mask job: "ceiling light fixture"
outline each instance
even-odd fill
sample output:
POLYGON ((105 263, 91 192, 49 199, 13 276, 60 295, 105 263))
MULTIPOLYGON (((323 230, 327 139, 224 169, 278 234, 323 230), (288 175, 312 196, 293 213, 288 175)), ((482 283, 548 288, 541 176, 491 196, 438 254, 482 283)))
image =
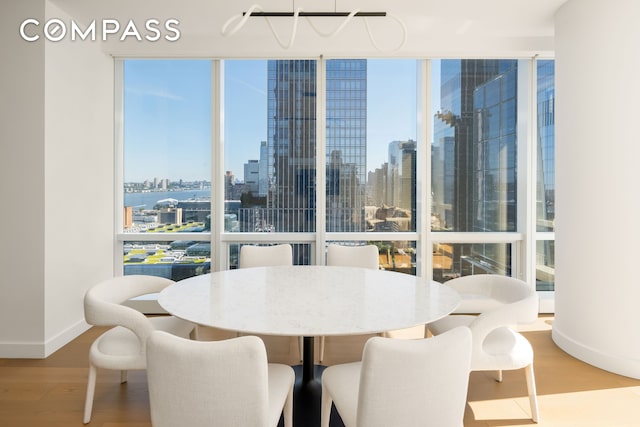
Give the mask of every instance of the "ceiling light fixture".
POLYGON ((367 18, 372 17, 376 17, 389 18, 396 21, 399 25, 401 30, 401 42, 394 48, 389 51, 391 52, 396 51, 403 47, 406 41, 407 32, 404 23, 397 17, 385 12, 362 12, 358 9, 348 12, 304 12, 302 8, 298 8, 291 12, 265 12, 260 5, 254 4, 245 12, 241 14, 232 16, 224 24, 221 31, 223 36, 231 36, 239 31, 246 23, 250 17, 263 17, 266 21, 271 31, 279 45, 284 49, 288 49, 293 45, 297 31, 299 17, 305 17, 311 27, 318 35, 326 38, 330 38, 339 34, 354 17, 362 17, 364 21, 368 36, 373 46, 379 51, 383 51, 374 38, 367 18), (270 18, 279 18, 281 17, 293 17, 293 25, 288 42, 283 41, 276 31, 270 18), (309 18, 313 17, 332 17, 345 18, 336 29, 327 33, 319 30, 309 18), (229 28, 234 23, 233 27, 229 28))

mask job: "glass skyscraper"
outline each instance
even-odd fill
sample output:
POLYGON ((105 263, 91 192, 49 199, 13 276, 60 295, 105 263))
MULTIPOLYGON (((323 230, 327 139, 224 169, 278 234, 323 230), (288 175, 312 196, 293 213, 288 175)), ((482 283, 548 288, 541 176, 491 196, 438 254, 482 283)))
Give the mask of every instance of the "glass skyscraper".
POLYGON ((326 230, 330 232, 358 232, 365 231, 364 209, 366 204, 365 186, 367 174, 366 164, 367 152, 367 60, 331 60, 327 63, 326 78, 326 155, 327 166, 326 197, 326 230))
MULTIPOLYGON (((434 123, 434 140, 432 164, 433 200, 432 223, 434 231, 477 232, 516 231, 517 175, 516 171, 517 79, 517 60, 442 60, 441 65, 440 110, 436 112, 434 123)), ((452 262, 461 271, 465 270, 465 263, 489 272, 504 274, 510 272, 510 251, 508 245, 452 245, 452 262)))
MULTIPOLYGON (((268 139, 267 150, 269 186, 266 210, 270 222, 275 227, 275 231, 288 232, 315 232, 316 182, 316 60, 273 60, 268 62, 268 139)), ((364 220, 366 165, 366 60, 327 60, 326 97, 326 148, 327 162, 326 177, 327 231, 364 231, 364 220)))

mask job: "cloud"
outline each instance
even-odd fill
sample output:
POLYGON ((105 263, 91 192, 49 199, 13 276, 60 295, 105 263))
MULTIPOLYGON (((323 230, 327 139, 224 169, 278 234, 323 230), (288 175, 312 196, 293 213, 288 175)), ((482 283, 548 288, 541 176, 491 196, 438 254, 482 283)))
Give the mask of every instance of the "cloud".
POLYGON ((244 86, 255 92, 259 93, 261 95, 265 96, 267 95, 266 91, 243 80, 238 79, 234 77, 228 77, 228 81, 229 80, 233 82, 244 86))
POLYGON ((182 96, 176 95, 167 91, 160 89, 155 88, 151 89, 135 88, 126 88, 125 92, 132 95, 158 98, 171 100, 176 101, 181 101, 185 99, 182 96))

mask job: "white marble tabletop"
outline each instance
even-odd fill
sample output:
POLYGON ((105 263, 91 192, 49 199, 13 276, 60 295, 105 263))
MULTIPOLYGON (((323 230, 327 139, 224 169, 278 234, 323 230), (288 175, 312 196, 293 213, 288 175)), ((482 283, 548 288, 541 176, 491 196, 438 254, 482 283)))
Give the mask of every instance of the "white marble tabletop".
POLYGON ((306 266, 268 267, 229 270, 188 278, 166 288, 160 293, 158 302, 169 313, 197 324, 253 334, 302 336, 319 336, 375 333, 415 326, 436 320, 452 312, 460 302, 460 296, 449 287, 435 282, 423 280, 411 275, 395 272, 346 267, 306 266))

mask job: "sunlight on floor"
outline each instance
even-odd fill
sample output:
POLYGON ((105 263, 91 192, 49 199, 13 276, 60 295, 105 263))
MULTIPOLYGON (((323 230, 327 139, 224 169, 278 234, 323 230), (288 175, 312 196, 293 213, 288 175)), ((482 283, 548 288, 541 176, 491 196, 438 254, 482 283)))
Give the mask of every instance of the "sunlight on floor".
MULTIPOLYGON (((640 394, 640 386, 611 389, 577 392, 538 396, 540 407, 540 421, 538 425, 544 427, 563 427, 576 426, 576 413, 580 414, 580 420, 579 427, 637 427, 640 423, 640 407, 638 398, 640 394)), ((468 402, 474 420, 479 422, 483 421, 489 426, 518 426, 531 423, 528 398, 524 397, 513 399, 499 399, 468 402)))

